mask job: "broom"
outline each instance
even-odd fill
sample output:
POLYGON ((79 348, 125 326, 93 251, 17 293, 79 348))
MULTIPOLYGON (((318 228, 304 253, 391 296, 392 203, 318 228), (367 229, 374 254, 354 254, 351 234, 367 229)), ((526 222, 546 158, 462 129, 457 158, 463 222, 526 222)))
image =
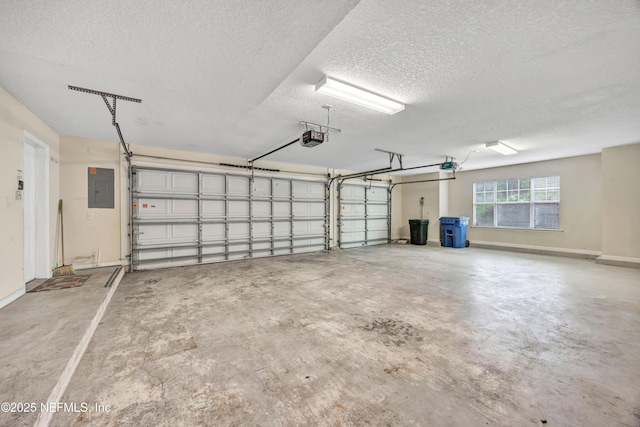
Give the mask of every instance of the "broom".
POLYGON ((58 213, 60 221, 61 241, 62 262, 62 266, 54 268, 53 271, 53 276, 57 276, 74 275, 75 271, 72 265, 64 265, 65 260, 64 253, 64 236, 63 213, 63 202, 60 198, 58 206, 58 213))

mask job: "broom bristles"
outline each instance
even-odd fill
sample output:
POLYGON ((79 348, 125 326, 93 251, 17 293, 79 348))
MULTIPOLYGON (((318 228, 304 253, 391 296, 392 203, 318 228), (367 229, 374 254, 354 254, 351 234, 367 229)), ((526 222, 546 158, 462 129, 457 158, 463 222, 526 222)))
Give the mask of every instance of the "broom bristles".
POLYGON ((54 276, 75 275, 75 271, 72 265, 68 265, 66 266, 56 267, 53 271, 53 276, 54 276))

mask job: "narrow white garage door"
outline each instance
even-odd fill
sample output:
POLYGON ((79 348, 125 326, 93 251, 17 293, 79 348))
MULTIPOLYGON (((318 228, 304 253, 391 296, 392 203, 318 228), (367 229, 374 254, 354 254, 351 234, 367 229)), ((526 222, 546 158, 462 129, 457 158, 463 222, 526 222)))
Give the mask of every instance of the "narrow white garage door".
POLYGON ((340 235, 339 248, 347 248, 378 244, 388 243, 389 239, 390 215, 390 208, 388 200, 388 185, 363 185, 342 183, 339 187, 339 198, 340 202, 339 219, 340 235))
POLYGON ((247 175, 187 171, 133 166, 132 216, 133 234, 132 260, 133 270, 160 268, 266 256, 298 253, 324 250, 327 242, 327 202, 325 181, 256 176, 253 180, 247 175))

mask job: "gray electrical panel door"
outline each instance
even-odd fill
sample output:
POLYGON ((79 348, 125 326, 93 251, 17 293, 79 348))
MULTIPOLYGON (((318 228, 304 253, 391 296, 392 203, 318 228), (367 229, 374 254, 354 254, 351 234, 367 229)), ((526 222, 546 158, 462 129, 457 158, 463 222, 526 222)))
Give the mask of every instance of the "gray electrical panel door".
POLYGON ((112 169, 89 167, 88 170, 88 208, 114 208, 114 170, 112 169))

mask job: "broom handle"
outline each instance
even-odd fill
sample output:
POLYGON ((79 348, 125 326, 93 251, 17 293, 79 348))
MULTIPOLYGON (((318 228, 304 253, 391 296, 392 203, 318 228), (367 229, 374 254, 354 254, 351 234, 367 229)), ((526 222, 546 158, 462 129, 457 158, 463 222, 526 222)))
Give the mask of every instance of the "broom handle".
POLYGON ((61 242, 62 262, 62 266, 66 265, 65 264, 64 245, 64 236, 63 207, 63 202, 61 198, 60 203, 60 215, 61 235, 61 242))

